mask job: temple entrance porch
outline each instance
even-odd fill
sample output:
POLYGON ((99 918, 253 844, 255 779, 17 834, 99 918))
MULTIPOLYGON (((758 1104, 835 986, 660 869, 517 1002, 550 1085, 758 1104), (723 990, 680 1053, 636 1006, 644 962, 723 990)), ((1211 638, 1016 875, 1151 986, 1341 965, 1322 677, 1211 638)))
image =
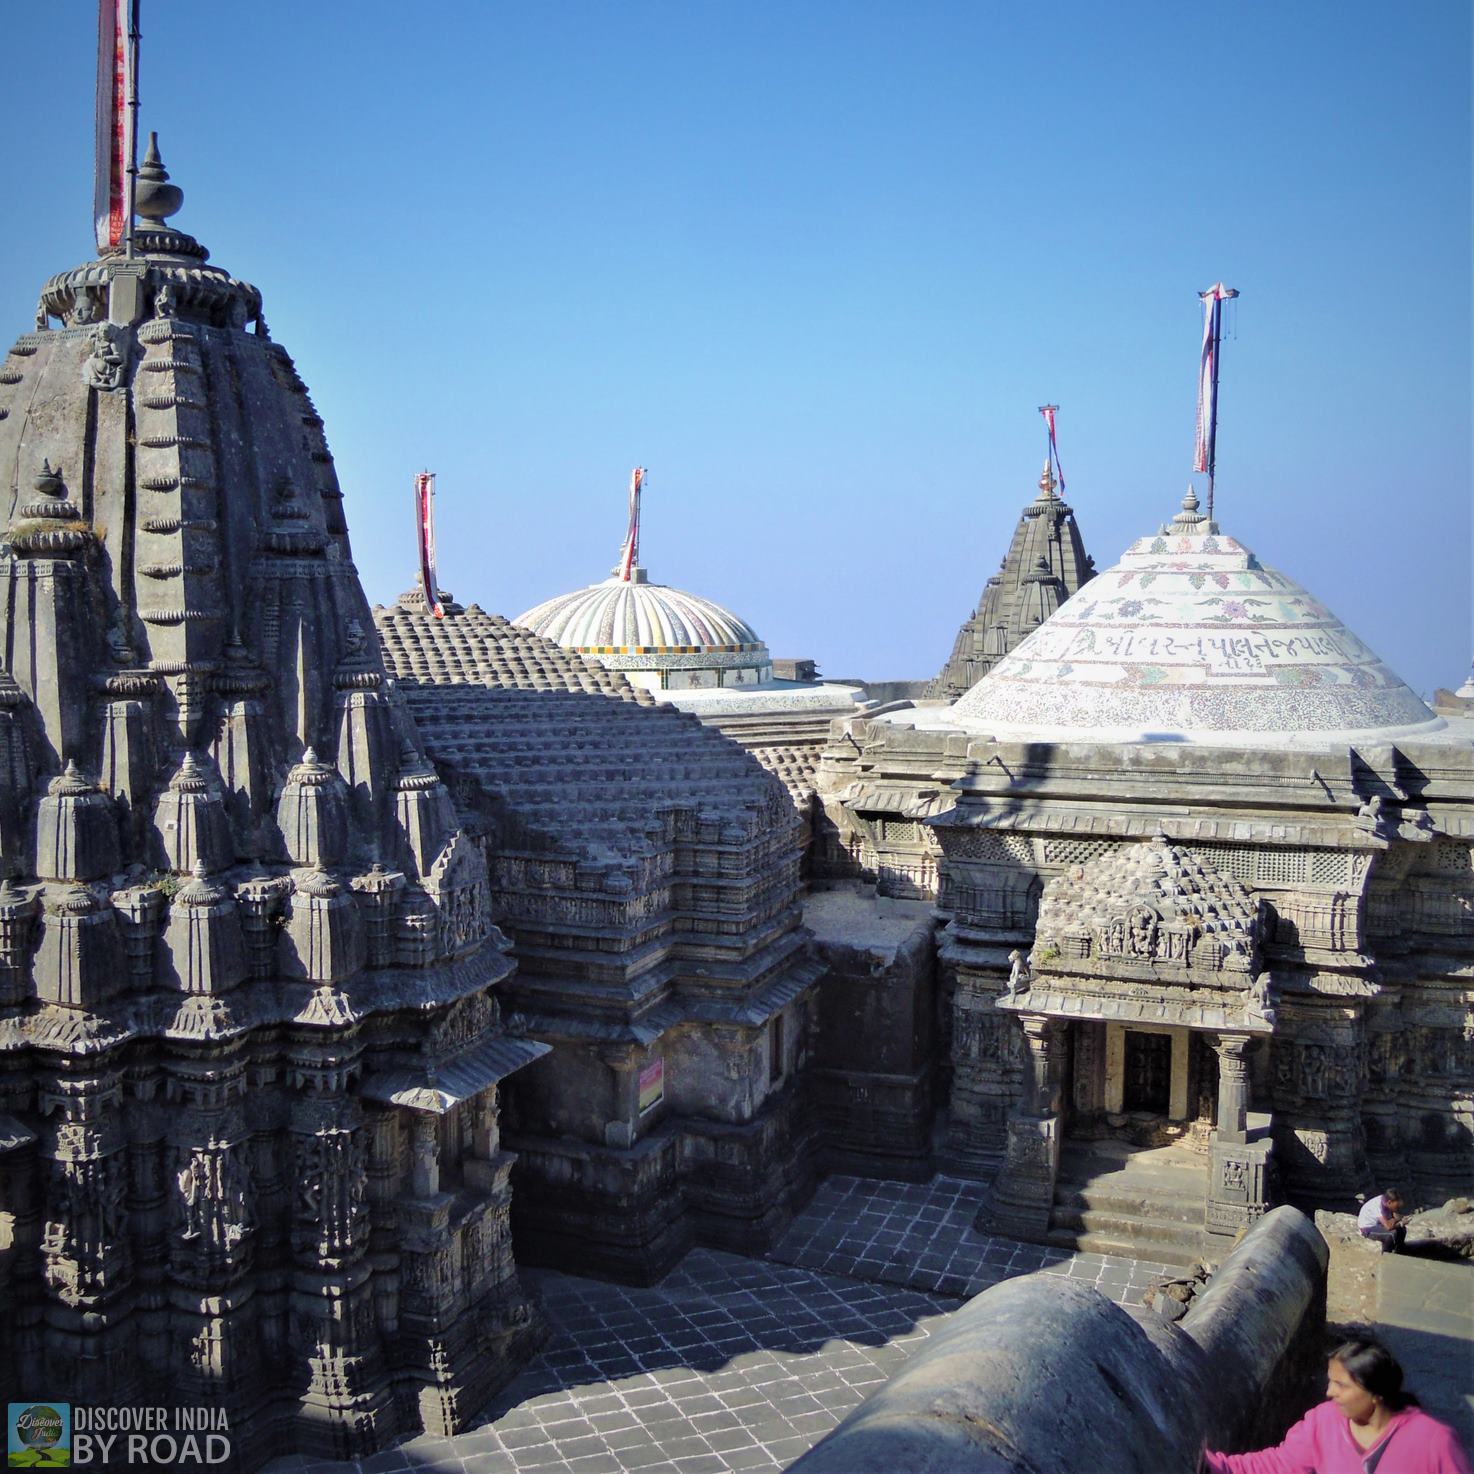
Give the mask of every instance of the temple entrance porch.
POLYGON ((1032 1014, 1018 1009, 1027 1049, 1024 1098, 1008 1123, 1008 1152, 979 1225, 1027 1240, 1104 1253, 1123 1253, 1167 1263, 1191 1264, 1262 1213, 1269 1202, 1270 1116, 1248 1111, 1247 1033, 1210 1031, 1183 1025, 1032 1014))

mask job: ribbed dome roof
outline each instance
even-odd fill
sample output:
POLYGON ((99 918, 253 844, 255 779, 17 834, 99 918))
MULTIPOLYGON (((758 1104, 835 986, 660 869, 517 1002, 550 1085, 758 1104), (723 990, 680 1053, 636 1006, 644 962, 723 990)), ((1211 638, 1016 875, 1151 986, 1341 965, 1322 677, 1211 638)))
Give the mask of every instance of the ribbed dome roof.
POLYGON ((643 570, 635 570, 636 577, 626 581, 615 576, 592 586, 550 599, 517 617, 515 623, 580 654, 614 656, 710 656, 714 665, 730 663, 720 657, 740 656, 750 664, 755 653, 766 659, 766 646, 748 624, 718 604, 675 588, 643 581, 643 570))
POLYGON ((1175 740, 1205 742, 1275 741, 1438 730, 1445 724, 1363 643, 1294 580, 1261 564, 1253 553, 1201 515, 1190 491, 1179 515, 1156 535, 1133 542, 1118 564, 1083 587, 955 704, 952 717, 968 729, 1005 737, 1046 735, 1059 740, 1175 740))

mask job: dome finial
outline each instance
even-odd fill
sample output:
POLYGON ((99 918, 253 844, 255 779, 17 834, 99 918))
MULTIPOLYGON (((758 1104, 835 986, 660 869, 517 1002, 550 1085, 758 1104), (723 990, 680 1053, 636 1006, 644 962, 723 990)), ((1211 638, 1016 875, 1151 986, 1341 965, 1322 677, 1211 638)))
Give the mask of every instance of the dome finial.
POLYGON ((1046 458, 1038 484, 1042 500, 1054 500, 1056 483, 1052 464, 1050 459, 1046 458))
POLYGON ((154 226, 159 228, 164 220, 178 212, 183 203, 183 192, 180 187, 169 182, 170 177, 159 152, 157 132, 150 132, 148 148, 137 172, 135 207, 137 215, 154 226))
POLYGON ((1190 483, 1181 502, 1181 509, 1172 522, 1170 530, 1178 535, 1196 535, 1204 531, 1213 531, 1211 525, 1205 527, 1209 520, 1199 509, 1200 504, 1193 487, 1190 483))

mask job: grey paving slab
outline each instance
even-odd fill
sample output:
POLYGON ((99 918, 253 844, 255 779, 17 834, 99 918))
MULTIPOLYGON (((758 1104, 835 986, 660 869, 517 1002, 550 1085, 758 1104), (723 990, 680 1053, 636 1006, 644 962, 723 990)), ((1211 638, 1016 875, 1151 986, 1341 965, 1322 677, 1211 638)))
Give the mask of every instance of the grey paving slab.
POLYGON ((1451 1424, 1459 1433, 1466 1449, 1474 1453, 1474 1265, 1466 1261, 1443 1262, 1406 1255, 1384 1255, 1378 1267, 1378 1332, 1403 1366, 1407 1382, 1429 1412, 1451 1424))
POLYGON ((1118 1303, 1137 1303, 1154 1277, 1171 1271, 1159 1263, 1024 1244, 974 1231, 973 1222, 989 1185, 940 1175, 921 1185, 835 1175, 824 1182, 804 1212, 797 1216, 772 1253, 773 1260, 884 1285, 901 1285, 955 1299, 966 1299, 1005 1279, 1041 1270, 1086 1280, 1118 1303))
MULTIPOLYGON (((766 1261, 693 1250, 658 1286, 630 1288, 546 1271, 526 1272, 555 1333, 548 1345, 464 1434, 452 1439, 412 1438, 370 1461, 315 1464, 318 1474, 367 1474, 398 1467, 420 1474, 723 1474, 781 1469, 796 1459, 920 1349, 960 1300, 1008 1277, 1042 1270, 1084 1280, 1118 1301, 1137 1300, 1161 1265, 1026 1245, 975 1233, 971 1226, 985 1188, 944 1176, 922 1185, 835 1177, 827 1181, 766 1261)), ((267 1474, 288 1474, 297 1464, 278 1459, 267 1474)))

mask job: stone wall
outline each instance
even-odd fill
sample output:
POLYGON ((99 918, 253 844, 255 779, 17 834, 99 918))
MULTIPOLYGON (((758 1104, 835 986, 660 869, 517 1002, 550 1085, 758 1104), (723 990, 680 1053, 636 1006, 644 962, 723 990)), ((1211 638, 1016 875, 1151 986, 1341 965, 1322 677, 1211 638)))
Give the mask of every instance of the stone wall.
POLYGON ((924 1181, 932 1172, 931 1132, 934 1103, 936 1040, 934 918, 925 903, 881 900, 859 887, 815 893, 808 900, 804 916, 826 970, 819 987, 817 1032, 811 1059, 811 1089, 825 1133, 824 1162, 829 1170, 924 1181))

